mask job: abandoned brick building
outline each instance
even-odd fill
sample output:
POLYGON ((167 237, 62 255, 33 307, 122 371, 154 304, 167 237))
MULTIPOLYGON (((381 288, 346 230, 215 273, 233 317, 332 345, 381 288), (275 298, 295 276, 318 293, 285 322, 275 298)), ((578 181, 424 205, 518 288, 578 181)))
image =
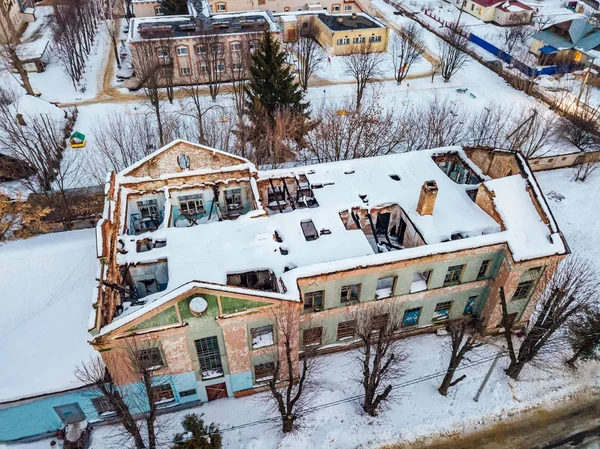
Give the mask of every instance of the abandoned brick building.
POLYGON ((163 403, 183 403, 251 393, 260 388, 269 364, 277 356, 279 335, 271 311, 284 303, 298 323, 297 351, 319 342, 324 350, 341 349, 353 343, 353 326, 346 318, 352 311, 381 302, 400 303, 405 335, 434 330, 453 319, 472 315, 486 332, 497 332, 500 324, 499 286, 507 292, 509 315, 515 323, 527 323, 535 304, 530 300, 544 269, 567 254, 568 248, 527 163, 519 154, 493 150, 455 147, 261 172, 244 158, 183 141, 175 141, 116 175, 107 183, 104 216, 98 227, 99 278, 89 325, 92 343, 112 369, 121 370, 116 361, 127 341, 135 340, 141 357, 151 363, 162 380, 155 390, 163 403))

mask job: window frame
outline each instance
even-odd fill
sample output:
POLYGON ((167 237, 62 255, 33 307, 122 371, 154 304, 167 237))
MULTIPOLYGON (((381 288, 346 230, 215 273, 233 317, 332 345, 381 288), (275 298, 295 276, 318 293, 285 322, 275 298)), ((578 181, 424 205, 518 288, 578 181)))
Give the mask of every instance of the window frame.
POLYGON ((450 319, 450 315, 454 301, 450 300, 451 301, 444 301, 436 303, 432 317, 431 321, 435 323, 448 321, 450 319), (436 312, 447 309, 447 315, 436 318, 435 316, 436 312))
POLYGON ((302 339, 303 347, 318 346, 322 345, 323 332, 323 328, 324 327, 320 326, 304 329, 303 330, 302 339), (316 336, 314 337, 310 336, 310 333, 314 333, 316 336), (311 337, 307 339, 307 335, 311 337), (309 344, 306 340, 310 340, 309 344), (318 341, 315 340, 318 338, 318 341))
POLYGON ((402 321, 402 327, 415 327, 419 325, 420 318, 422 313, 422 307, 415 307, 410 309, 406 309, 403 314, 402 321), (406 317, 408 313, 412 313, 418 311, 417 318, 417 319, 414 323, 410 324, 406 324, 406 317))
POLYGON ((535 286, 534 280, 526 280, 518 283, 517 287, 516 287, 511 300, 520 300, 529 298, 531 295, 535 286), (525 294, 521 293, 524 287, 524 284, 527 284, 527 289, 525 294))
POLYGON ((154 217, 158 218, 159 214, 158 201, 155 199, 150 199, 146 200, 137 200, 137 206, 141 219, 150 218, 154 217))
POLYGON ((97 396, 90 399, 99 417, 105 417, 115 415, 116 411, 113 405, 107 396, 97 396))
POLYGON ((275 362, 271 361, 266 362, 254 364, 253 365, 254 383, 261 383, 270 381, 274 377, 275 371, 275 362), (257 373, 257 368, 262 367, 268 367, 269 368, 264 368, 267 372, 271 373, 267 376, 259 377, 257 373))
POLYGON ((341 12, 341 4, 334 4, 330 7, 332 8, 332 12, 341 12))
POLYGON ((352 284, 346 285, 341 287, 340 292, 340 304, 349 304, 360 301, 361 287, 361 282, 356 284, 352 284), (355 294, 352 293, 355 292, 355 294), (352 297, 355 296, 355 298, 352 297))
POLYGON ((220 2, 216 4, 215 7, 216 12, 227 12, 227 6, 225 2, 220 2))
POLYGON ((224 190, 224 198, 226 206, 227 211, 238 211, 243 208, 242 199, 242 188, 240 187, 233 188, 224 190), (239 195, 239 201, 234 200, 239 195), (237 207, 231 207, 236 204, 237 204, 237 207))
POLYGON ((336 338, 338 341, 355 339, 356 331, 356 320, 349 320, 345 321, 338 322, 336 334, 336 338), (340 329, 345 335, 340 336, 340 329))
POLYGON ((308 292, 304 293, 304 310, 313 310, 317 308, 324 308, 324 304, 325 290, 320 290, 316 291, 308 292), (320 296, 320 305, 315 305, 314 300, 316 296, 320 296), (306 301, 311 298, 310 305, 306 301))
POLYGON ((473 315, 474 311, 474 307, 480 295, 475 295, 468 297, 468 298, 463 311, 463 316, 468 316, 473 315), (466 311, 470 306, 470 312, 466 311))
POLYGON ((224 376, 224 369, 220 349, 219 341, 217 336, 208 336, 210 337, 205 337, 195 340, 194 343, 200 367, 200 374, 203 380, 212 379, 224 376), (204 375, 207 370, 220 371, 220 375, 214 376, 204 375), (198 346, 205 346, 202 348, 198 346), (201 349, 203 353, 201 356, 201 349))
POLYGON ((389 317, 390 319, 389 313, 382 313, 384 314, 373 315, 371 318, 370 328, 372 332, 378 332, 382 329, 386 328, 389 322, 389 317))
POLYGON ((175 401, 175 393, 173 388, 171 384, 166 383, 164 384, 153 385, 151 388, 151 392, 154 404, 163 404, 170 403, 175 401), (167 394, 165 398, 160 397, 162 392, 167 394), (157 393, 159 394, 159 398, 157 400, 157 393))
POLYGON ((392 297, 394 296, 394 293, 397 282, 397 276, 388 276, 380 278, 377 279, 376 286, 376 299, 382 299, 392 297), (390 291, 389 295, 385 296, 378 296, 377 291, 389 288, 387 287, 383 287, 377 288, 377 287, 380 282, 381 281, 385 281, 389 280, 390 278, 392 281, 391 291, 390 291))
POLYGON ((198 193, 200 194, 181 195, 178 197, 179 207, 182 214, 187 215, 197 215, 205 212, 203 193, 198 193), (190 207, 190 203, 193 203, 193 207, 194 208, 190 207), (184 213, 184 205, 186 210, 184 213), (190 210, 193 209, 193 212, 190 210))
POLYGON ((453 285, 461 283, 462 276, 465 268, 465 264, 460 264, 462 265, 457 265, 449 266, 446 273, 443 284, 444 286, 453 285))
POLYGON ((180 67, 179 72, 181 77, 182 76, 191 76, 192 73, 191 68, 186 66, 187 67, 180 67), (184 72, 187 71, 187 73, 184 72))
POLYGON ((178 46, 176 49, 176 53, 178 57, 188 57, 189 55, 189 48, 186 46, 178 46), (181 51, 183 52, 180 52, 181 51))
POLYGON ((352 5, 344 5, 344 11, 352 11, 352 5))
POLYGON ((162 352, 159 347, 152 347, 148 348, 140 349, 136 351, 136 357, 141 368, 148 371, 152 371, 161 369, 166 366, 162 352))
POLYGON ((480 280, 485 279, 488 277, 488 273, 490 269, 491 263, 491 259, 487 259, 483 261, 482 262, 479 268, 479 270, 477 276, 477 280, 480 280))
POLYGON ((273 323, 260 326, 250 328, 250 347, 253 349, 259 349, 275 345, 275 335, 273 323), (254 339, 268 334, 271 334, 272 343, 258 346, 254 344, 254 339))

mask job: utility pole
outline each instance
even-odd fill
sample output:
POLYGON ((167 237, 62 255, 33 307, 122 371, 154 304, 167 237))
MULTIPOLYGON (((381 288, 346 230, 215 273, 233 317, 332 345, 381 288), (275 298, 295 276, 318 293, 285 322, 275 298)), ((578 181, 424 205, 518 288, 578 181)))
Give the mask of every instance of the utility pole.
POLYGON ((584 79, 577 98, 576 104, 576 108, 579 108, 579 104, 586 85, 589 79, 590 74, 591 70, 591 64, 588 60, 587 65, 587 72, 584 79))
POLYGON ((502 354, 502 352, 499 352, 496 356, 485 377, 474 398, 472 399, 476 402, 478 402, 479 398, 487 383, 496 365, 502 354))
POLYGON ((455 32, 458 28, 460 22, 461 16, 466 5, 466 0, 461 0, 461 5, 459 13, 459 15, 455 24, 455 28, 454 30, 455 32))

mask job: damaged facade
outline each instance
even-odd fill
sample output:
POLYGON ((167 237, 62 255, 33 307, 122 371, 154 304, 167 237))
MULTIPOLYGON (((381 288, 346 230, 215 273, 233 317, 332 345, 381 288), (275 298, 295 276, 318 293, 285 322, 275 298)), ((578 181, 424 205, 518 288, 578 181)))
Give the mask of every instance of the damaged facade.
MULTIPOLYGON (((515 153, 484 149, 456 147, 262 172, 243 158, 184 141, 175 141, 120 173, 112 175, 107 185, 104 217, 97 227, 99 274, 89 326, 93 344, 112 371, 124 370, 122 355, 132 343, 156 370, 161 400, 168 404, 201 401, 249 394, 261 389, 270 363, 279 356, 277 310, 286 309, 286 318, 295 322, 299 328, 295 350, 301 353, 305 345, 320 343, 324 351, 344 349, 356 343, 351 322, 345 318, 354 310, 384 302, 400 303, 402 309, 403 335, 432 331, 452 320, 472 315, 485 333, 497 332, 502 322, 498 291, 503 287, 509 299, 508 311, 513 322, 525 325, 535 305, 531 299, 541 274, 569 251, 525 159, 515 153)), ((128 376, 116 376, 125 385, 128 376)))

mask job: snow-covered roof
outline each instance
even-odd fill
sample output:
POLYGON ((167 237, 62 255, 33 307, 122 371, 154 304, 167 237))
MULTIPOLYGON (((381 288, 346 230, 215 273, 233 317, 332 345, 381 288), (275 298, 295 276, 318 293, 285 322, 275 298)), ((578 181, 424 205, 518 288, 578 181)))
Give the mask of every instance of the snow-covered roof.
POLYGON ((10 106, 14 113, 33 117, 41 115, 45 115, 55 120, 61 120, 65 118, 65 114, 64 110, 49 102, 40 98, 30 95, 23 95, 14 102, 10 106))
MULTIPOLYGON (((136 251, 136 241, 145 236, 121 236, 126 254, 118 254, 118 264, 134 264, 168 259, 168 284, 166 290, 148 296, 146 305, 131 307, 108 326, 111 330, 120 326, 119 321, 130 315, 144 313, 160 304, 176 290, 195 281, 225 286, 229 273, 270 269, 285 285, 288 291, 276 294, 278 299, 299 300, 297 279, 323 273, 352 269, 361 266, 376 265, 483 246, 507 243, 515 260, 519 261, 566 252, 563 241, 551 216, 549 226, 543 223, 526 188, 531 187, 534 195, 541 195, 532 175, 525 166, 527 180, 518 175, 493 180, 484 175, 459 146, 440 149, 258 172, 258 180, 305 176, 311 184, 318 207, 297 209, 289 212, 268 215, 262 210, 251 211, 235 220, 216 221, 185 228, 163 226, 149 235, 155 240, 166 239, 167 246, 140 253, 136 251), (425 240, 426 245, 377 254, 361 229, 348 231, 339 214, 357 208, 369 210, 395 204, 400 206, 425 240), (484 182, 486 187, 495 195, 494 202, 506 230, 475 203, 466 192, 475 186, 455 183, 438 166, 432 157, 455 152, 484 182), (436 182, 438 190, 433 215, 420 215, 416 210, 423 184, 432 180, 436 182), (328 229, 330 233, 321 234, 317 240, 307 241, 299 224, 311 219, 317 231, 328 229), (283 241, 278 243, 274 238, 275 230, 283 241), (459 233, 463 238, 456 240, 451 237, 459 233), (285 256, 280 250, 281 246, 287 250, 285 256)), ((541 207, 546 216, 550 214, 542 199, 541 207)))
POLYGON ((90 230, 62 232, 4 244, 0 248, 0 265, 2 269, 2 281, 0 285, 0 392, 0 403, 16 399, 75 388, 82 385, 75 379, 74 372, 77 365, 89 359, 95 352, 88 343, 87 322, 89 311, 89 296, 94 284, 97 265, 94 231, 90 230))

